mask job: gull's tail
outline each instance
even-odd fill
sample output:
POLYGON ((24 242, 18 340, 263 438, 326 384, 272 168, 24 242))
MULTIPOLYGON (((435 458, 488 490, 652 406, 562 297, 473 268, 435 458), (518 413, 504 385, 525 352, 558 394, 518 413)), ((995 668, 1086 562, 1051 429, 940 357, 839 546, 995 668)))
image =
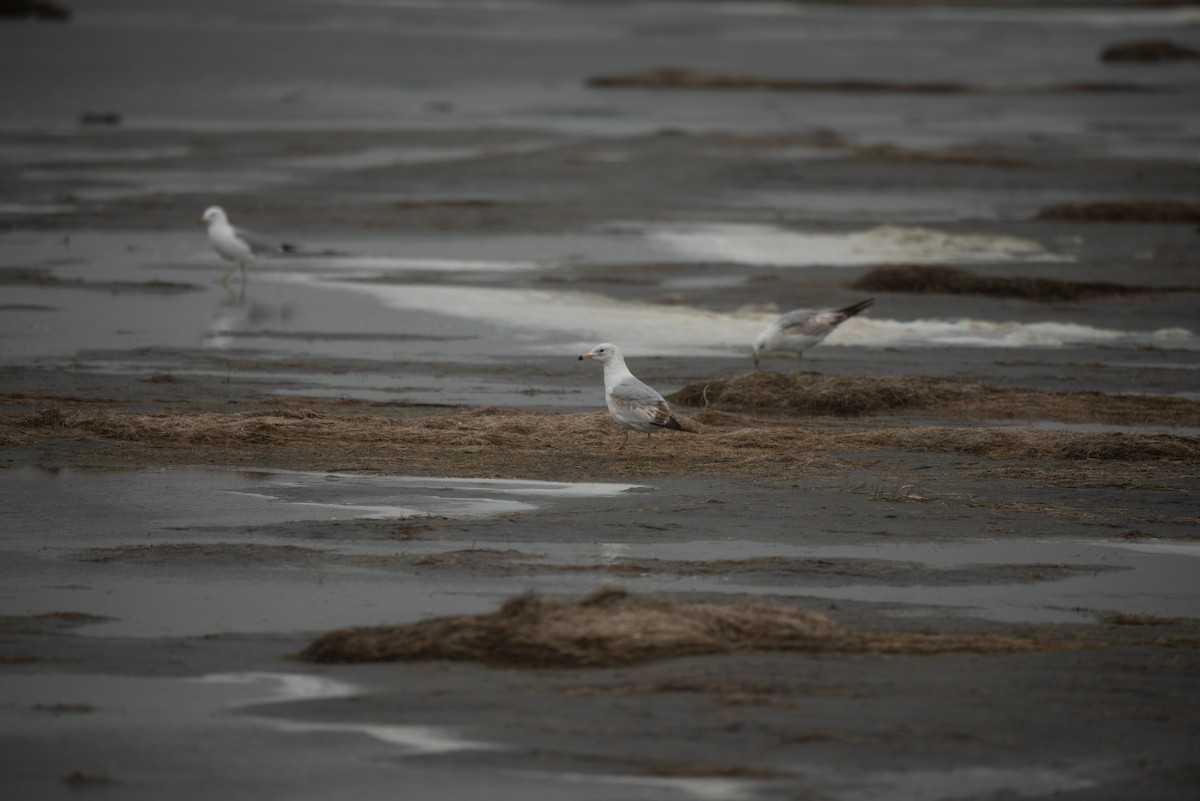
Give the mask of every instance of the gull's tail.
POLYGON ((670 429, 683 431, 689 433, 697 433, 694 429, 686 427, 672 414, 667 423, 662 427, 670 429))
POLYGON ((868 308, 874 304, 873 298, 869 298, 865 300, 837 310, 837 313, 845 318, 854 316, 868 308))

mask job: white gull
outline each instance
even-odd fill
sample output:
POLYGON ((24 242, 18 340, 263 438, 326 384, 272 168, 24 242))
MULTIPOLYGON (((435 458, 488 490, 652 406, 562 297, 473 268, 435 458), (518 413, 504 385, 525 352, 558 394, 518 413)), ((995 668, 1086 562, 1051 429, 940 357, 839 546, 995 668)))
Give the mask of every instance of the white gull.
POLYGON ((680 423, 672 413, 667 402, 660 393, 638 379, 630 372, 619 349, 611 343, 603 343, 596 346, 589 352, 578 356, 579 360, 594 359, 603 363, 606 402, 612 418, 624 429, 624 436, 618 450, 624 449, 630 429, 649 434, 662 429, 691 431, 680 423))

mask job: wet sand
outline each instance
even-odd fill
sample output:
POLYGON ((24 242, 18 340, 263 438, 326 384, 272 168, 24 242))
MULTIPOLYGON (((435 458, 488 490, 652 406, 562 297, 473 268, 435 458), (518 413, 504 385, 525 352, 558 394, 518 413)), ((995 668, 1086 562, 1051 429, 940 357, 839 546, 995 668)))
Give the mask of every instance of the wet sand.
POLYGON ((1196 233, 1198 114, 1194 63, 1104 63, 1100 54, 1115 41, 1161 38, 1196 47, 1194 9, 1111 5, 1090 9, 684 4, 204 5, 117 0, 78 9, 66 25, 0 25, 3 124, 0 128, 0 543, 0 786, 12 797, 360 797, 609 799, 1194 798, 1200 665, 1200 481, 1200 237, 1196 233), (600 371, 575 357, 602 339, 620 343, 634 373, 666 394, 694 432, 622 437, 604 410, 600 371), (751 367, 749 342, 780 310, 848 305, 870 294, 876 304, 804 357, 751 367), (294 257, 261 260, 228 286, 195 218, 214 202, 255 231, 303 246, 294 257), (670 69, 711 80, 603 87, 594 79, 670 69))

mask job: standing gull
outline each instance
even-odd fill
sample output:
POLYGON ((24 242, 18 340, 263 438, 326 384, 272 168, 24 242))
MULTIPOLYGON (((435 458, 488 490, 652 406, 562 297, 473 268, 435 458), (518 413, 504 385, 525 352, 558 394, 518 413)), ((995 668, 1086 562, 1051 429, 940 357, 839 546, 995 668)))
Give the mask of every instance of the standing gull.
POLYGON ((612 418, 624 429, 624 436, 618 450, 624 449, 630 429, 649 435, 662 428, 686 431, 692 431, 683 426, 672 413, 666 400, 655 390, 633 376, 627 367, 619 349, 610 342, 596 345, 590 352, 579 356, 579 360, 595 359, 603 363, 606 401, 612 418))
POLYGON ((795 355, 797 371, 805 350, 818 344, 844 321, 873 305, 873 299, 868 299, 840 309, 827 309, 823 310, 801 309, 790 311, 781 315, 754 340, 753 363, 757 366, 763 353, 791 353, 795 355))
POLYGON ((216 281, 224 286, 235 268, 239 268, 244 282, 246 277, 246 265, 259 254, 291 252, 296 249, 293 245, 271 243, 243 229, 231 225, 224 210, 218 206, 212 206, 205 210, 199 222, 207 225, 207 236, 218 255, 231 263, 229 269, 216 281))

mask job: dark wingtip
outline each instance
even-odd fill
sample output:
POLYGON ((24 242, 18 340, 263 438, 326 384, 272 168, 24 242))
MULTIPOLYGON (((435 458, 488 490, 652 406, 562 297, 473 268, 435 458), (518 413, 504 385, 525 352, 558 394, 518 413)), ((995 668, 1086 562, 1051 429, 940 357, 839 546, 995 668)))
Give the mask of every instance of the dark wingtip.
POLYGON ((583 355, 579 355, 581 356, 578 356, 578 360, 584 360, 584 356, 583 355))
POLYGON ((841 309, 838 311, 848 317, 856 315, 874 304, 874 298, 869 298, 841 309))

